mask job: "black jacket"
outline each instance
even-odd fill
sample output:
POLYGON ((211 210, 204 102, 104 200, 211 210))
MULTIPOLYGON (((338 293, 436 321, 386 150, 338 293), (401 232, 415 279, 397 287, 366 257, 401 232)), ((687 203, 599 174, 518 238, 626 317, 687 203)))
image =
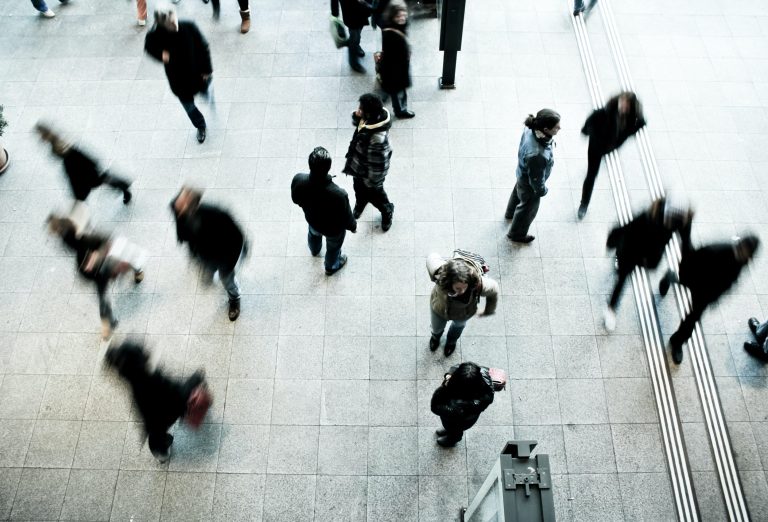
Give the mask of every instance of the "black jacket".
POLYGON ((610 249, 615 249, 620 272, 630 273, 636 266, 642 266, 648 268, 657 268, 664 254, 667 245, 675 232, 679 232, 683 243, 683 249, 687 248, 690 243, 691 225, 692 221, 690 219, 685 222, 681 219, 676 219, 666 226, 661 215, 655 219, 651 217, 650 212, 646 211, 641 214, 624 226, 614 228, 609 234, 606 245, 610 249))
POLYGON ((492 388, 489 383, 487 391, 480 396, 475 398, 460 398, 454 397, 448 387, 442 385, 435 390, 431 402, 431 411, 440 417, 445 427, 449 427, 461 430, 465 430, 471 427, 478 419, 480 415, 493 401, 494 397, 492 388))
POLYGON ((244 235, 239 227, 228 213, 214 206, 202 203, 196 210, 181 217, 174 215, 176 219, 177 238, 180 243, 187 242, 189 246, 191 253, 205 264, 228 272, 234 269, 244 247, 244 235))
POLYGON ((393 93, 401 91, 411 86, 410 65, 410 49, 408 41, 404 31, 406 27, 393 25, 387 28, 382 29, 382 58, 379 68, 382 84, 382 88, 387 92, 393 93))
POLYGON ((353 216, 348 197, 347 192, 333 182, 330 174, 321 177, 301 173, 294 176, 291 186, 291 196, 294 203, 302 207, 308 224, 317 231, 326 236, 335 236, 346 230, 356 230, 357 223, 353 216))
POLYGON ((746 265, 736 259, 733 243, 718 243, 695 249, 684 250, 679 269, 679 282, 690 289, 693 299, 703 303, 710 303, 715 301, 735 283, 742 269, 746 265))
POLYGON ((85 201, 93 188, 99 187, 102 183, 102 172, 95 160, 90 157, 74 146, 67 151, 63 157, 63 166, 69 180, 72 191, 76 200, 85 201))
POLYGON ((590 148, 596 147, 602 154, 607 154, 621 146, 626 140, 646 124, 643 114, 636 114, 634 106, 624 120, 624 125, 620 125, 618 106, 618 100, 612 99, 605 107, 595 110, 586 120, 581 133, 590 137, 589 144, 590 148))
POLYGON ((358 29, 368 25, 369 21, 368 19, 372 12, 373 8, 370 0, 331 0, 331 12, 333 16, 339 17, 339 2, 341 5, 343 23, 350 29, 358 29))
POLYGON ((207 82, 202 79, 203 75, 211 75, 213 71, 208 43, 194 23, 189 21, 179 21, 179 32, 170 32, 162 27, 156 25, 147 34, 145 41, 145 51, 161 63, 163 50, 168 50, 170 57, 169 62, 165 66, 165 70, 172 92, 181 99, 187 99, 207 89, 207 82))

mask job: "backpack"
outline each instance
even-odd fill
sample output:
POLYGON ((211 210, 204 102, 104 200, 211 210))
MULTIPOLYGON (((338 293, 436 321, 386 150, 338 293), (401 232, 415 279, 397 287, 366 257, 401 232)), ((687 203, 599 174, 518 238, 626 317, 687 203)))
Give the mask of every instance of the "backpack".
POLYGON ((478 254, 466 250, 460 249, 455 249, 453 259, 461 259, 473 265, 480 271, 482 276, 490 271, 490 267, 482 256, 478 254))
POLYGON ((202 383, 193 389, 187 401, 187 409, 183 419, 186 424, 196 429, 200 427, 204 418, 213 402, 212 396, 205 383, 202 383))

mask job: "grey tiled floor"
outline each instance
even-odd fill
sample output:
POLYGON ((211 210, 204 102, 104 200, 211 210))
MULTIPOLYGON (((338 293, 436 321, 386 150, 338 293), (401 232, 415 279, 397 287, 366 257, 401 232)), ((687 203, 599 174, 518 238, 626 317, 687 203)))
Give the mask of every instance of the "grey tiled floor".
MULTIPOLYGON (((212 43, 216 109, 202 104, 211 130, 201 147, 157 64, 142 55, 143 31, 133 26, 132 3, 74 0, 52 20, 39 19, 25 0, 0 0, 0 99, 11 125, 3 141, 15 162, 0 182, 0 517, 16 520, 292 520, 447 521, 471 498, 506 439, 536 439, 552 459, 559 520, 663 520, 675 516, 636 313, 626 293, 615 333, 607 336, 600 321, 612 267, 602 245, 615 216, 605 176, 601 176, 587 219, 574 220, 585 163, 585 143, 577 133, 590 105, 565 2, 487 0, 469 5, 456 92, 436 90, 440 67, 435 20, 415 20, 412 27, 414 83, 409 95, 416 119, 396 122, 391 137, 394 155, 387 187, 397 207, 394 227, 385 235, 370 208, 344 246, 350 265, 330 279, 306 249, 304 219, 289 197, 289 182, 316 144, 332 150, 338 173, 352 129, 348 121, 358 96, 374 87, 372 75, 352 75, 328 36, 325 3, 306 0, 252 0, 254 29, 241 37, 235 3, 225 0, 220 23, 211 23, 209 7, 192 0, 179 4, 181 16, 194 18, 212 43), (142 285, 117 284, 114 299, 122 334, 144 337, 159 364, 181 376, 205 366, 216 398, 208 423, 198 433, 176 428, 172 461, 159 466, 142 444, 139 420, 119 380, 102 369, 95 293, 74 274, 74 262, 42 229, 48 211, 66 208, 68 193, 60 168, 29 131, 40 117, 54 120, 116 171, 135 179, 135 200, 125 208, 114 193, 100 189, 89 200, 98 223, 147 247, 153 254, 142 285), (246 227, 254 248, 242 274, 243 313, 234 325, 225 318, 226 298, 219 287, 206 287, 176 241, 166 204, 184 180, 207 188, 207 198, 228 205, 246 227), (455 246, 475 250, 488 257, 502 294, 497 315, 471 321, 456 353, 448 360, 427 350, 429 282, 423 260, 433 250, 448 255, 455 246), (551 187, 533 229, 538 240, 524 248, 507 243, 502 216, 512 184, 521 120, 546 105, 563 114, 551 187), (429 399, 446 368, 463 359, 508 369, 511 383, 455 450, 440 449, 433 441, 439 421, 429 410, 429 399)), ((697 238, 724 238, 748 225, 767 238, 765 119, 768 102, 768 8, 759 2, 622 2, 613 3, 639 93, 646 104, 655 151, 667 186, 686 193, 697 205, 697 238)), ((765 371, 742 354, 746 317, 768 311, 764 256, 726 300, 705 316, 704 326, 744 484, 755 520, 768 515, 763 461, 768 458, 765 371)), ((718 492, 690 367, 686 363, 673 373, 704 518, 719 519, 718 492)), ((639 209, 649 201, 639 158, 631 142, 621 152, 633 205, 639 209)), ((618 85, 597 10, 588 23, 606 92, 618 85)), ((677 314, 669 300, 658 303, 665 333, 676 328, 677 314)), ((363 41, 369 67, 379 36, 367 29, 363 41)), ((342 175, 336 180, 351 192, 351 182, 342 175)))

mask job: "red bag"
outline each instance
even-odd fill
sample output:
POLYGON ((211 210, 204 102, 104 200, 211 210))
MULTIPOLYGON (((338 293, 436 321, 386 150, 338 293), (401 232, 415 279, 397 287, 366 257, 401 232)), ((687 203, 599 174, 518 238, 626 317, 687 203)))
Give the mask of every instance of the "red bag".
POLYGON ((187 401, 187 408, 183 421, 195 429, 200 427, 209 409, 213 402, 213 398, 206 385, 203 383, 193 389, 187 401))
POLYGON ((488 372, 491 379, 493 388, 495 392, 501 391, 506 388, 507 378, 506 372, 502 369, 494 368, 488 368, 488 372))

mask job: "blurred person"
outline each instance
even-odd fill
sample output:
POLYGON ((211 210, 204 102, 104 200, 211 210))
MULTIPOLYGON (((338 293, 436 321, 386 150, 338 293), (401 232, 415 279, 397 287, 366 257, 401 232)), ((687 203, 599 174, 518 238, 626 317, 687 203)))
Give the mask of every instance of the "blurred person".
POLYGON ((291 195, 293 202, 302 208, 308 225, 308 246, 313 256, 318 256, 322 248, 322 239, 326 237, 325 275, 332 275, 342 269, 347 261, 347 256, 341 253, 346 231, 357 232, 357 222, 353 215, 346 191, 334 183, 329 173, 332 162, 329 152, 324 147, 316 147, 309 156, 309 174, 300 173, 295 175, 291 184, 291 195))
POLYGON ((66 140, 45 123, 39 122, 34 127, 42 140, 50 144, 52 153, 62 159, 64 169, 70 183, 74 198, 81 202, 86 200, 92 190, 104 184, 122 192, 124 204, 128 204, 132 198, 132 194, 129 189, 131 182, 110 173, 105 169, 100 168, 97 162, 82 150, 66 140))
POLYGON ((382 49, 379 70, 383 90, 391 97, 395 116, 399 118, 412 118, 416 115, 407 108, 407 88, 411 86, 410 63, 411 49, 406 35, 407 27, 408 11, 406 5, 398 0, 394 0, 390 3, 385 16, 385 25, 382 29, 382 49))
POLYGON ((197 131, 197 139, 200 144, 205 141, 207 128, 205 118, 194 103, 194 96, 199 93, 209 97, 213 71, 208 43, 194 22, 178 20, 174 6, 166 5, 155 10, 154 15, 155 22, 145 39, 145 51, 155 59, 163 63, 170 87, 179 100, 197 131))
POLYGON ((497 305, 499 288, 496 281, 484 275, 482 267, 473 259, 456 253, 453 259, 446 260, 436 253, 427 256, 426 267, 431 280, 435 283, 430 298, 431 334, 428 347, 432 351, 437 350, 446 325, 450 321, 444 352, 445 357, 450 356, 455 350, 457 342, 470 318, 476 315, 481 316, 493 315, 497 305), (485 309, 478 312, 480 297, 485 297, 485 309))
POLYGON ((750 341, 744 342, 744 349, 752 356, 763 362, 768 362, 768 320, 762 323, 755 317, 750 317, 747 323, 749 329, 755 338, 756 342, 750 341))
POLYGON ((465 362, 451 368, 449 372, 445 374, 441 386, 436 389, 431 400, 431 411, 440 417, 443 428, 436 431, 437 437, 437 444, 443 447, 454 447, 463 437, 463 433, 474 425, 483 411, 493 402, 494 396, 493 385, 487 370, 472 362, 465 362))
POLYGON ((346 162, 343 170, 345 174, 353 176, 353 188, 355 193, 354 218, 358 220, 369 202, 380 211, 382 216, 381 227, 384 232, 388 231, 392 225, 394 210, 394 204, 390 202, 384 187, 384 182, 389 169, 392 152, 387 134, 391 126, 391 118, 380 97, 375 94, 369 93, 359 97, 359 106, 352 116, 353 125, 356 127, 346 155, 346 162))
POLYGON ((237 262, 248 252, 244 235, 241 229, 228 212, 213 205, 201 203, 202 192, 185 186, 171 202, 171 209, 175 218, 178 243, 187 243, 191 254, 201 265, 207 276, 207 280, 211 281, 217 272, 229 298, 228 316, 231 322, 239 318, 241 293, 235 272, 237 262))
POLYGON ((574 0, 574 7, 573 16, 577 16, 583 13, 588 14, 593 9, 597 2, 597 0, 590 0, 589 4, 585 8, 584 0, 574 0))
POLYGON ((198 370, 185 380, 173 378, 159 369, 151 370, 149 363, 150 357, 144 347, 137 342, 128 340, 108 349, 105 355, 106 364, 115 370, 130 385, 134 402, 140 414, 148 441, 149 448, 155 458, 164 463, 170 459, 170 447, 175 437, 168 432, 177 421, 188 413, 190 401, 198 388, 205 387, 205 378, 203 370, 198 370))
POLYGON ((109 284, 126 272, 132 271, 136 285, 144 279, 143 267, 147 259, 147 253, 124 238, 110 238, 102 233, 82 231, 74 221, 68 217, 52 214, 48 218, 48 228, 51 233, 60 237, 66 246, 74 251, 78 271, 80 275, 96 284, 102 328, 100 333, 105 340, 110 337, 118 322, 113 313, 109 297, 109 284))
POLYGON ((617 149, 629 138, 646 125, 641 104, 634 93, 626 91, 614 96, 606 102, 605 106, 592 112, 581 130, 582 134, 589 137, 587 173, 583 184, 582 195, 577 219, 583 219, 586 214, 591 198, 594 186, 601 162, 604 156, 617 149))
POLYGON ((679 208, 668 202, 667 198, 661 198, 652 202, 649 208, 624 226, 617 226, 609 234, 606 244, 607 248, 616 250, 616 261, 617 279, 604 315, 605 330, 614 331, 616 321, 615 312, 625 281, 637 266, 653 269, 658 266, 664 254, 666 246, 676 231, 681 236, 683 251, 690 247, 691 226, 694 213, 690 208, 679 208))
POLYGON ((510 196, 504 218, 513 220, 507 237, 514 242, 531 243, 536 237, 528 234, 530 226, 537 214, 541 198, 547 194, 546 182, 550 175, 554 161, 552 145, 554 136, 560 131, 560 116, 556 111, 549 109, 542 109, 534 116, 529 114, 524 123, 525 127, 520 141, 516 174, 516 183, 510 196))
MULTIPOLYGON (((30 0, 34 8, 41 13, 41 15, 47 18, 51 18, 55 17, 55 13, 50 8, 47 4, 45 0, 30 0)), ((60 4, 65 4, 69 3, 69 0, 59 0, 60 4)))
POLYGON ((348 49, 348 59, 351 69, 359 73, 363 73, 367 72, 360 62, 360 58, 364 57, 365 53, 360 44, 362 29, 369 24, 369 17, 373 11, 373 3, 369 0, 331 0, 331 14, 335 17, 339 17, 339 7, 341 7, 343 21, 349 32, 349 37, 347 45, 348 49))
POLYGON ((673 282, 683 285, 689 289, 691 296, 691 311, 682 320, 680 325, 669 341, 675 363, 680 364, 683 358, 682 346, 690 337, 695 327, 695 323, 700 319, 706 307, 715 302, 736 282, 742 270, 752 258, 759 245, 759 239, 753 235, 748 235, 742 238, 734 237, 731 242, 711 244, 697 249, 689 248, 683 251, 679 269, 679 276, 670 270, 659 283, 659 292, 664 297, 673 282))

